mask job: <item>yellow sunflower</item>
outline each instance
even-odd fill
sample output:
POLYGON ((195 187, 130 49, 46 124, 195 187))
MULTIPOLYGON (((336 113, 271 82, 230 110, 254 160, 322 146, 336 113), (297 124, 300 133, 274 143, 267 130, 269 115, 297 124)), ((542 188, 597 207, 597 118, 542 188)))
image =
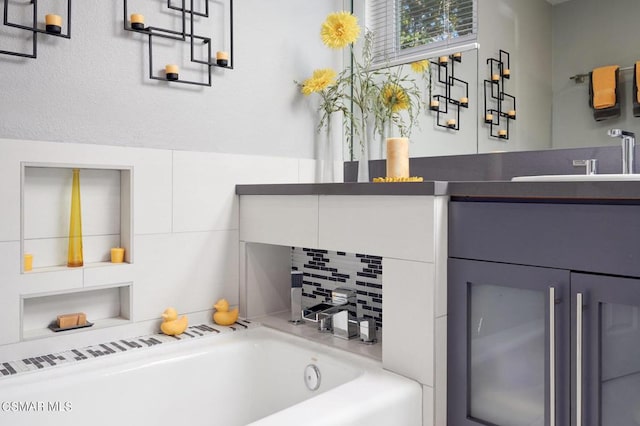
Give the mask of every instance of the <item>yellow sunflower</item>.
POLYGON ((429 68, 429 61, 427 60, 419 60, 421 61, 417 61, 410 64, 412 70, 417 73, 422 73, 429 68))
POLYGON ((331 48, 338 49, 343 48, 349 44, 356 41, 361 31, 357 21, 357 17, 346 11, 342 11, 329 14, 321 27, 321 37, 324 44, 331 48))
POLYGON ((319 92, 335 82, 337 73, 332 69, 328 68, 326 69, 319 69, 314 71, 312 77, 305 80, 302 84, 301 92, 306 96, 307 96, 313 93, 319 92))
POLYGON ((388 83, 383 87, 381 95, 383 104, 388 108, 394 113, 399 111, 409 109, 409 98, 407 93, 404 88, 397 84, 393 83, 388 83))

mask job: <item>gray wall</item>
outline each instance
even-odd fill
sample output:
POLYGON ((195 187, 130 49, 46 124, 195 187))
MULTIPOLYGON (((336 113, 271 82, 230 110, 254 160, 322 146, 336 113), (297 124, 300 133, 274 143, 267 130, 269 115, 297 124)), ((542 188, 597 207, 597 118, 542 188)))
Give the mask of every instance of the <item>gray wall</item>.
MULTIPOLYGON (((341 67, 342 55, 323 46, 319 36, 320 25, 328 12, 342 9, 342 0, 331 0, 309 3, 296 0, 243 0, 235 2, 234 70, 216 70, 212 89, 148 80, 147 36, 123 31, 123 0, 113 1, 73 1, 71 40, 39 36, 38 59, 21 59, 0 55, 0 138, 28 139, 100 144, 312 158, 314 154, 316 117, 313 98, 303 99, 292 81, 307 78, 315 68, 341 67)), ((159 41, 155 51, 154 68, 162 71, 165 63, 178 62, 185 77, 203 78, 196 68, 181 63, 180 55, 188 54, 188 48, 178 43, 159 41)), ((130 12, 143 12, 148 25, 160 23, 178 28, 176 12, 167 12, 165 1, 129 0, 130 12)), ((18 32, 0 25, 0 49, 7 49, 25 37, 18 32)), ((198 22, 197 33, 215 34, 221 23, 217 18, 198 22)), ((46 8, 55 6, 44 1, 39 7, 43 18, 46 8)), ((211 2, 214 11, 218 2, 211 2)))
POLYGON ((622 72, 620 85, 622 96, 622 113, 620 118, 596 122, 593 118, 593 113, 588 104, 589 78, 582 84, 577 84, 570 80, 570 76, 588 72, 597 67, 608 65, 632 66, 640 57, 640 46, 637 42, 637 20, 640 16, 640 3, 636 0, 572 0, 553 7, 553 148, 588 146, 618 145, 619 141, 610 138, 605 134, 608 128, 619 127, 640 133, 640 119, 633 117, 631 104, 633 75, 632 71, 622 72))
POLYGON ((479 41, 480 45, 478 86, 478 101, 482 103, 483 93, 483 81, 489 78, 489 66, 485 61, 490 57, 497 58, 500 49, 510 52, 511 79, 505 82, 505 92, 516 97, 517 107, 517 118, 510 128, 510 139, 506 142, 489 136, 489 126, 479 121, 478 152, 533 150, 551 148, 551 11, 552 7, 544 0, 479 0, 479 41))

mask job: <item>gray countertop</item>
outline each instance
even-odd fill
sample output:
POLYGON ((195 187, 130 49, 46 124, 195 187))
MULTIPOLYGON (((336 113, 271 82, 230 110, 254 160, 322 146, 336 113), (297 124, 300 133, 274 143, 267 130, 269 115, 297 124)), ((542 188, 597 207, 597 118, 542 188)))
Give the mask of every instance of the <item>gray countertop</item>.
POLYGON ((439 181, 429 181, 425 182, 385 183, 333 183, 311 184, 272 184, 250 185, 236 185, 236 194, 241 195, 389 195, 393 196, 414 195, 447 195, 447 189, 448 183, 439 181))
POLYGON ((564 182, 522 182, 500 181, 484 181, 480 182, 451 182, 448 186, 448 195, 455 197, 504 198, 553 199, 584 200, 640 200, 640 181, 586 181, 564 182))
POLYGON ((437 181, 394 183, 345 183, 323 184, 274 184, 252 185, 236 185, 236 191, 237 195, 388 195, 392 196, 423 195, 448 195, 454 197, 487 198, 567 199, 572 200, 633 200, 640 201, 640 181, 555 182, 521 182, 499 181, 447 182, 437 181))

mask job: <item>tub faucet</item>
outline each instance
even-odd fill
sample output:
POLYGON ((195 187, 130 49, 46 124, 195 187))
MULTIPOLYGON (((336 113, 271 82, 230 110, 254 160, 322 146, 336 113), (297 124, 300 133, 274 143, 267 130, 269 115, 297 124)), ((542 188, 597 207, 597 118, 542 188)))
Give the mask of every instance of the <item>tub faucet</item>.
POLYGON ((303 317, 304 319, 318 324, 318 331, 326 333, 331 333, 336 337, 347 340, 359 337, 362 342, 367 344, 371 344, 377 342, 376 333, 376 324, 374 319, 370 318, 356 318, 356 291, 348 288, 337 288, 331 291, 331 298, 330 302, 323 302, 303 310, 303 317))
POLYGON ((634 174, 635 134, 632 132, 626 131, 619 129, 611 129, 608 131, 608 135, 615 138, 622 138, 622 174, 634 174))
POLYGON ((375 320, 366 318, 356 319, 351 315, 349 311, 345 309, 335 313, 332 317, 332 325, 333 335, 342 339, 348 340, 359 337, 361 342, 368 344, 372 344, 377 341, 375 320))
POLYGON ((302 312, 302 295, 303 273, 302 271, 291 271, 291 319, 288 321, 296 325, 303 323, 302 312))
POLYGON ((348 340, 357 336, 358 336, 358 322, 352 317, 347 309, 345 309, 340 311, 333 315, 332 328, 333 326, 333 335, 340 338, 348 340))

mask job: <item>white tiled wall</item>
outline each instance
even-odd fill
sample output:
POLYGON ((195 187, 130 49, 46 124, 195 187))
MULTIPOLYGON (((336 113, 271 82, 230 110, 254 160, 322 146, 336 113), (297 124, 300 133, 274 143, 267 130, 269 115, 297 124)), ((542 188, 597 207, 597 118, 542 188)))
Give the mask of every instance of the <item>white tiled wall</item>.
POLYGON ((434 258, 434 197, 398 196, 391 197, 371 196, 327 196, 319 196, 320 211, 319 220, 320 236, 318 246, 326 249, 359 252, 365 246, 368 253, 386 257, 432 262, 434 258), (411 235, 412 238, 400 238, 404 235, 411 235))
POLYGON ((228 229, 238 229, 238 201, 235 195, 235 184, 263 183, 287 183, 298 182, 299 163, 297 159, 268 157, 244 156, 229 154, 183 152, 174 150, 173 157, 174 181, 173 186, 174 211, 173 216, 173 232, 221 230, 228 229))
MULTIPOLYGON (((0 352, 8 353, 23 344, 11 345, 20 341, 20 297, 51 293, 63 290, 79 290, 125 282, 132 282, 132 324, 114 328, 113 333, 122 333, 122 327, 138 327, 147 321, 149 329, 156 329, 161 312, 168 306, 174 306, 181 313, 200 313, 212 310, 213 303, 224 296, 233 304, 239 304, 238 199, 235 195, 235 184, 240 183, 292 183, 313 181, 315 166, 312 160, 119 147, 109 146, 0 139, 0 194, 4 206, 0 211, 0 292, 0 352), (20 184, 21 162, 128 167, 132 168, 134 249, 134 263, 116 266, 108 264, 27 274, 20 273, 20 184)), ((39 235, 51 233, 37 228, 57 221, 45 208, 29 209, 29 220, 33 225, 29 230, 31 238, 25 247, 37 249, 39 235)), ((51 257, 66 257, 66 240, 63 235, 58 249, 48 249, 51 257)), ((63 339, 56 337, 42 339, 42 344, 51 348, 61 341, 68 345, 70 334, 63 339)), ((48 194, 54 203, 66 203, 68 195, 48 194)), ((90 330, 76 335, 79 345, 92 334, 90 330)), ((82 199, 83 204, 91 202, 92 197, 88 195, 82 199)), ((47 242, 49 247, 56 247, 55 238, 47 242)), ((104 171, 108 180, 116 176, 104 171)))
POLYGON ((18 282, 16 278, 19 274, 19 270, 20 260, 19 256, 20 250, 20 245, 18 241, 12 242, 4 242, 0 243, 0 290, 2 297, 0 297, 0 323, 5 324, 5 326, 0 327, 0 342, 16 342, 19 338, 19 325, 20 321, 19 304, 19 293, 18 282))
POLYGON ((213 303, 219 298, 224 297, 233 305, 238 305, 238 235, 236 230, 162 234, 135 237, 136 255, 134 285, 134 313, 136 321, 158 318, 161 312, 168 306, 175 306, 180 312, 192 312, 204 310, 212 310, 213 303))

